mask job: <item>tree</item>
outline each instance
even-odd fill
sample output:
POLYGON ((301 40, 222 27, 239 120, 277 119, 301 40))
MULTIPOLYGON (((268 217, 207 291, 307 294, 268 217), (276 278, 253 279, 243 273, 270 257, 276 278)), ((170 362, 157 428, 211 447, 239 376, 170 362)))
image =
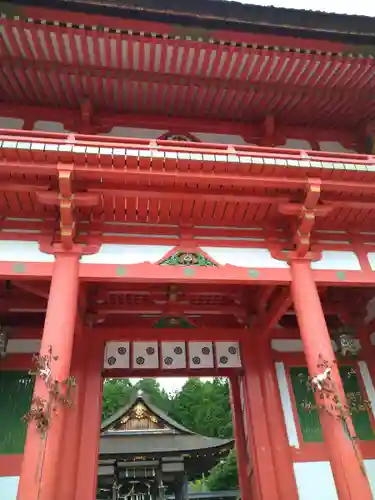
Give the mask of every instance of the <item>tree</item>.
POLYGON ((143 378, 136 382, 134 386, 136 391, 141 391, 146 394, 149 398, 151 403, 158 407, 160 409, 167 413, 169 413, 171 405, 171 402, 168 395, 165 390, 161 388, 159 382, 154 378, 143 378))
POLYGON ((238 480, 237 463, 235 450, 232 450, 225 459, 220 462, 211 470, 209 475, 206 481, 206 486, 209 491, 213 491, 234 490, 238 489, 238 480))
POLYGON ((225 438, 231 438, 233 434, 231 415, 231 411, 229 401, 229 389, 226 379, 219 378, 215 378, 212 382, 208 381, 204 382, 199 379, 189 379, 185 384, 180 391, 175 394, 171 403, 170 416, 181 424, 195 432, 207 436, 225 438))
POLYGON ((103 389, 102 416, 102 420, 105 420, 110 417, 118 410, 129 402, 134 392, 134 388, 129 379, 105 379, 103 389))

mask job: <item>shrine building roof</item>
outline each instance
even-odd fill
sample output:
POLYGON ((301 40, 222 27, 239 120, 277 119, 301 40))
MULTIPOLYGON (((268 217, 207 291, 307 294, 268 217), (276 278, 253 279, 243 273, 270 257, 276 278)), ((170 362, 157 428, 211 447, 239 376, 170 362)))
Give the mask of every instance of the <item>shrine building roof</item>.
POLYGON ((233 440, 207 437, 199 435, 181 425, 152 403, 147 395, 139 393, 132 398, 130 402, 103 423, 101 428, 100 457, 111 457, 116 456, 116 458, 163 455, 178 453, 189 453, 193 455, 198 455, 203 452, 213 455, 224 453, 233 446, 233 440))

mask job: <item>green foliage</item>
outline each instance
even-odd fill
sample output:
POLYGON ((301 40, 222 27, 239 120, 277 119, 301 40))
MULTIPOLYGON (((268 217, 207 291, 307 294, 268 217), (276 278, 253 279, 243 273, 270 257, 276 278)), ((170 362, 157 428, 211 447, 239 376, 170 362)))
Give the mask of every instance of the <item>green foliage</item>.
POLYGON ((181 391, 175 394, 171 402, 171 408, 169 414, 172 418, 179 422, 186 427, 199 434, 212 437, 229 438, 233 437, 233 432, 229 399, 229 389, 227 379, 215 378, 212 382, 208 381, 205 382, 199 379, 190 379, 186 382, 181 391))
POLYGON ((134 392, 134 389, 129 379, 107 379, 104 381, 103 392, 102 415, 102 420, 105 420, 114 414, 118 410, 129 402, 134 392))
POLYGON ((232 450, 226 458, 226 459, 217 464, 211 471, 209 476, 206 481, 206 486, 209 491, 215 491, 234 490, 238 489, 238 483, 237 464, 235 450, 232 450))
POLYGON ((205 478, 201 478, 203 479, 198 479, 194 481, 189 483, 190 490, 195 493, 200 493, 208 491, 207 482, 205 478))
POLYGON ((170 400, 168 394, 161 388, 159 383, 156 379, 150 378, 145 378, 139 380, 134 386, 137 391, 141 391, 147 394, 153 404, 165 412, 169 414, 170 404, 170 400))

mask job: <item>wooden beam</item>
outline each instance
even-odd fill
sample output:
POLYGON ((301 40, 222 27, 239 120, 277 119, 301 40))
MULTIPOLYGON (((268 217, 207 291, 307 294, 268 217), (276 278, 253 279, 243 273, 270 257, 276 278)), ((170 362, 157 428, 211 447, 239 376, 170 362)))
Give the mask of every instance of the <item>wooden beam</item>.
POLYGON ((289 288, 282 288, 279 292, 275 298, 271 303, 269 310, 261 315, 258 320, 254 326, 260 333, 263 339, 269 338, 271 333, 273 329, 288 310, 291 307, 292 301, 290 294, 289 288))
POLYGON ((94 338, 99 339, 104 342, 115 341, 205 341, 209 342, 218 341, 239 341, 247 338, 251 334, 250 330, 243 328, 175 328, 171 329, 149 328, 130 329, 122 328, 110 328, 99 327, 95 328, 85 328, 85 334, 87 339, 94 338))
MULTIPOLYGON (((49 285, 40 284, 38 285, 34 284, 30 284, 26 282, 13 280, 12 283, 13 286, 19 289, 27 292, 31 294, 32 295, 48 300, 49 294, 49 285)), ((14 304, 17 308, 19 306, 18 299, 16 299, 18 301, 14 304)), ((1 299, 0 301, 0 305, 2 303, 1 299)))

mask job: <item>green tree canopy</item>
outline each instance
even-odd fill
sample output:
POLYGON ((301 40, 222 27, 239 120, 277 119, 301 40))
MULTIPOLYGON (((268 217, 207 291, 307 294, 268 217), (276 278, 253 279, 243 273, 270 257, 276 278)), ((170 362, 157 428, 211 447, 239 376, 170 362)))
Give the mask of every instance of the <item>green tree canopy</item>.
POLYGON ((118 410, 129 402, 134 392, 134 388, 129 379, 105 379, 103 389, 102 416, 102 420, 105 420, 110 417, 118 410))
POLYGON ((232 450, 227 457, 216 465, 211 471, 205 483, 208 490, 211 491, 215 491, 234 490, 238 489, 238 481, 237 466, 236 455, 235 450, 232 450))
POLYGON ((185 384, 180 391, 175 394, 171 402, 171 408, 169 413, 171 417, 186 427, 199 434, 212 437, 229 438, 233 437, 233 432, 229 399, 229 390, 227 380, 222 378, 216 378, 212 381, 203 381, 199 379, 189 379, 185 384))

